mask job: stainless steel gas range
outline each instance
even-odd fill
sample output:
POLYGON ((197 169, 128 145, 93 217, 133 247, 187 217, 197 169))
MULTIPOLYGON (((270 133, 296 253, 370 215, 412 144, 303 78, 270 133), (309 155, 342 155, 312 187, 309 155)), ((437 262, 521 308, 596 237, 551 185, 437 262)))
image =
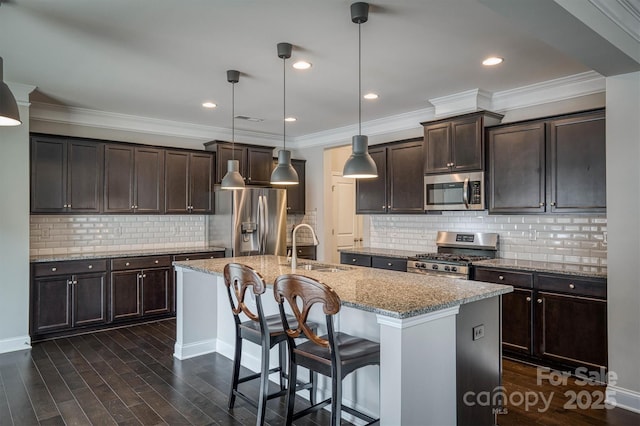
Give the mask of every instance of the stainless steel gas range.
POLYGON ((471 271, 471 262, 495 258, 498 250, 499 238, 498 233, 460 232, 438 231, 436 240, 437 252, 418 254, 407 259, 407 272, 451 277, 455 278, 468 279, 471 271))

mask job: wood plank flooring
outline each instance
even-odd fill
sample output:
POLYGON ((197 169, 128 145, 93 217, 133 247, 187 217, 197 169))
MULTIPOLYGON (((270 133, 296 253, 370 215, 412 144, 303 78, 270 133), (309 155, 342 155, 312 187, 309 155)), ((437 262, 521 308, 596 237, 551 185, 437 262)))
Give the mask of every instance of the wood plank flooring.
MULTIPOLYGON (((255 425, 254 408, 238 398, 234 410, 227 410, 227 394, 230 384, 232 361, 216 353, 182 361, 172 358, 175 335, 175 319, 37 343, 29 350, 0 355, 0 425, 177 425, 255 425)), ((554 395, 550 409, 544 412, 537 411, 543 404, 527 408, 522 404, 508 404, 508 414, 498 416, 499 425, 640 425, 640 415, 619 409, 607 410, 570 410, 563 408, 567 400, 563 392, 585 390, 571 381, 564 388, 548 384, 536 385, 536 367, 505 360, 503 382, 508 394, 531 391, 554 395)), ((267 408, 267 423, 271 425, 283 424, 284 398, 269 401, 267 408)), ((329 425, 328 412, 320 412, 299 420, 300 425, 329 425)), ((245 384, 244 391, 257 394, 256 384, 245 384)), ((300 398, 296 408, 306 403, 300 398)))

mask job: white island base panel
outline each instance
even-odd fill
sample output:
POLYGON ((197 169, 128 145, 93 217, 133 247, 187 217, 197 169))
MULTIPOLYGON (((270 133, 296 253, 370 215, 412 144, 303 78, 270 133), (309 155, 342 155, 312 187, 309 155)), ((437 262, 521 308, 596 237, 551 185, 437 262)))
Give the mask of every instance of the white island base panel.
MULTIPOLYGON (((369 366, 347 377, 343 383, 344 403, 362 410, 375 417, 380 416, 382 425, 456 425, 456 316, 459 310, 457 306, 405 319, 398 319, 361 310, 343 306, 336 324, 339 330, 381 342, 381 367, 369 366)), ((213 352, 217 352, 232 359, 234 351, 234 325, 223 278, 177 266, 176 316, 177 330, 174 357, 181 360, 213 352)), ((243 365, 254 371, 259 371, 260 359, 259 346, 246 343, 243 347, 243 365)), ((267 314, 277 313, 277 306, 268 291, 262 301, 267 314)), ((319 389, 323 396, 330 394, 330 381, 320 376, 319 389)), ((273 348, 271 358, 272 366, 277 362, 277 348, 273 348)), ((320 324, 324 324, 324 316, 320 312, 314 319, 320 324)))

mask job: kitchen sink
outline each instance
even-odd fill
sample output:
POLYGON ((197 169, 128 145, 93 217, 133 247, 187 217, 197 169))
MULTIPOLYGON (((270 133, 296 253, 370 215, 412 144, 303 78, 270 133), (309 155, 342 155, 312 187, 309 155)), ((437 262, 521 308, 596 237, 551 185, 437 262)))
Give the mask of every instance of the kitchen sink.
MULTIPOLYGON (((298 263, 296 270, 311 270, 319 272, 337 272, 348 271, 352 269, 351 267, 326 264, 314 263, 298 263)), ((290 262, 286 264, 283 264, 283 266, 290 266, 290 262)))

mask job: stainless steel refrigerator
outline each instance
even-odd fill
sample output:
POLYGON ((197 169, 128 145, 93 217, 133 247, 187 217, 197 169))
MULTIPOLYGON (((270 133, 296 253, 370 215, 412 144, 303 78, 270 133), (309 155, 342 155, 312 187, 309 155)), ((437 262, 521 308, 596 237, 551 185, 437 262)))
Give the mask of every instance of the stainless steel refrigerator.
POLYGON ((240 256, 264 254, 286 255, 286 193, 285 189, 259 188, 244 188, 246 189, 230 190, 216 189, 215 196, 215 214, 210 216, 209 229, 209 241, 213 246, 225 247, 227 256, 240 256))

